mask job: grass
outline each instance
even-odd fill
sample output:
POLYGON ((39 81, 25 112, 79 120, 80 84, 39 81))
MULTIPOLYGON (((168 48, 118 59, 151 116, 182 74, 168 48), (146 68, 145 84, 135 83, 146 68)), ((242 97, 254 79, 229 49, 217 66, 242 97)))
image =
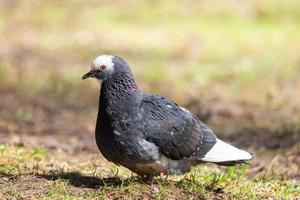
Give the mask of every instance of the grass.
MULTIPOLYGON (((300 188, 298 184, 288 180, 286 176, 275 170, 278 167, 274 165, 271 173, 264 171, 251 178, 247 176, 249 170, 247 165, 235 167, 225 168, 216 167, 211 165, 203 165, 195 168, 188 174, 184 176, 172 176, 161 178, 156 178, 152 181, 148 182, 144 182, 135 175, 130 173, 126 169, 113 166, 110 171, 103 171, 99 167, 97 172, 90 170, 98 167, 79 159, 86 156, 90 157, 87 152, 82 152, 77 157, 74 155, 76 162, 68 161, 69 154, 55 150, 47 150, 43 148, 35 148, 17 147, 10 145, 1 145, 0 170, 1 183, 3 189, 1 194, 3 198, 24 197, 22 198, 31 197, 32 194, 26 192, 29 186, 34 192, 35 197, 41 199, 111 199, 115 197, 123 199, 136 199, 140 198, 161 199, 193 199, 214 197, 222 199, 263 199, 267 198, 282 199, 291 199, 296 198, 300 191, 300 188)), ((96 158, 100 163, 107 162, 98 156, 96 158)))
MULTIPOLYGON (((0 198, 75 199, 213 199, 295 199, 300 196, 299 185, 299 140, 300 54, 300 0, 257 0, 244 2, 221 0, 195 2, 187 1, 117 1, 113 3, 106 1, 39 1, 32 0, 24 2, 2 0, 0 6, 0 182, 1 187, 0 198), (249 167, 224 168, 207 165, 196 167, 187 176, 156 178, 153 182, 145 183, 127 170, 108 163, 99 155, 93 140, 99 85, 91 81, 81 82, 81 77, 89 68, 90 61, 99 54, 118 54, 129 62, 139 86, 144 90, 170 97, 183 106, 201 98, 211 114, 209 124, 217 135, 241 147, 246 148, 255 154, 255 159, 249 167)), ((201 113, 202 109, 196 106, 195 114, 201 113)))

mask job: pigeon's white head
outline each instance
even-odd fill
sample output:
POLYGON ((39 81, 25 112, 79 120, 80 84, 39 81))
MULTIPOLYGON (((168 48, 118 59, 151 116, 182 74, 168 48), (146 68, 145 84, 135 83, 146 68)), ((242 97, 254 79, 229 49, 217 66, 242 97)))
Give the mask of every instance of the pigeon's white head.
POLYGON ((97 57, 92 61, 91 66, 91 70, 82 77, 82 79, 91 78, 95 78, 99 80, 104 80, 110 76, 114 71, 114 65, 113 60, 115 56, 109 55, 102 55, 97 57))

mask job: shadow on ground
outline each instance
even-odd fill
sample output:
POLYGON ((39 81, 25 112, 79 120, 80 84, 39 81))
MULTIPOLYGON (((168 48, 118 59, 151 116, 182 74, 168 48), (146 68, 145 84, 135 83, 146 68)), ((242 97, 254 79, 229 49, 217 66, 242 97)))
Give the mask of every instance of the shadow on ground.
POLYGON ((9 180, 13 180, 18 178, 21 176, 26 176, 31 175, 39 179, 46 179, 52 181, 58 180, 60 179, 68 181, 69 183, 70 184, 76 187, 80 187, 89 188, 95 189, 103 187, 117 187, 122 185, 125 186, 129 184, 130 182, 134 181, 138 183, 143 183, 143 181, 138 177, 131 177, 125 180, 122 180, 118 177, 111 177, 103 178, 91 176, 87 176, 83 175, 78 172, 63 173, 43 174, 28 173, 15 175, 16 174, 5 173, 1 172, 0 175, 1 178, 5 178, 9 180))
POLYGON ((72 185, 76 187, 82 187, 95 189, 103 187, 117 187, 123 185, 128 185, 129 182, 133 181, 137 181, 141 182, 141 180, 140 180, 136 177, 129 178, 125 180, 122 180, 118 177, 113 177, 101 178, 90 176, 86 176, 81 174, 77 172, 71 172, 69 173, 48 174, 37 174, 36 177, 40 178, 44 178, 48 180, 56 180, 61 179, 66 180, 72 185))
MULTIPOLYGON (((165 184, 175 184, 179 186, 180 186, 180 184, 184 182, 193 181, 186 178, 181 179, 183 180, 177 181, 172 181, 162 178, 154 179, 150 180, 148 179, 144 179, 138 176, 133 176, 126 179, 122 179, 116 176, 114 177, 109 177, 103 178, 91 176, 87 176, 83 175, 78 172, 72 172, 68 173, 46 174, 36 174, 35 176, 38 178, 42 178, 53 181, 55 180, 62 179, 67 181, 72 185, 76 187, 82 187, 96 189, 103 187, 114 187, 125 186, 125 187, 131 184, 132 183, 147 184, 151 185, 160 183, 160 184, 164 183, 165 184)), ((211 187, 207 187, 208 190, 211 187)))
POLYGON ((192 179, 185 177, 180 180, 176 181, 171 180, 163 178, 151 179, 153 180, 143 179, 138 176, 133 176, 126 179, 122 179, 116 176, 114 177, 109 177, 103 178, 83 175, 78 172, 59 173, 45 174, 32 173, 20 174, 16 175, 16 174, 5 173, 1 172, 0 175, 1 178, 5 178, 10 181, 17 180, 22 176, 30 176, 35 177, 38 179, 45 179, 49 181, 63 180, 67 181, 71 185, 82 188, 99 189, 105 187, 117 188, 121 186, 124 187, 128 186, 133 183, 137 184, 156 185, 174 185, 180 188, 185 186, 183 185, 189 184, 198 185, 198 187, 204 188, 207 190, 212 191, 216 193, 223 193, 222 188, 216 187, 215 186, 216 181, 213 181, 209 184, 204 185, 192 179))

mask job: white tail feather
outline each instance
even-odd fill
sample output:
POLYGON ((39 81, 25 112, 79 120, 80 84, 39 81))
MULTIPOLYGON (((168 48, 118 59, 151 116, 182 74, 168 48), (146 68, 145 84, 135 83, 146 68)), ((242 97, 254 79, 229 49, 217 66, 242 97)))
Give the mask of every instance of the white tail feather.
POLYGON ((245 151, 239 149, 231 145, 226 143, 223 141, 219 139, 217 139, 217 141, 215 145, 210 150, 201 160, 208 162, 214 162, 216 163, 236 161, 246 161, 252 159, 252 155, 249 153, 245 151))

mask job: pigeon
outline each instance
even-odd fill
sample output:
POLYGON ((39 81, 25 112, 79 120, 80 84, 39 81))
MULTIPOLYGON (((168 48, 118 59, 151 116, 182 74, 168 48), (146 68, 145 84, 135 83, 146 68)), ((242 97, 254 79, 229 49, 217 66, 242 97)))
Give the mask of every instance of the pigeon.
POLYGON ((175 103, 174 101, 162 96, 150 94, 140 90, 135 81, 129 65, 120 56, 106 55, 101 55, 94 59, 91 64, 91 70, 82 77, 82 79, 93 78, 97 79, 101 85, 98 114, 95 132, 96 143, 103 156, 109 161, 127 168, 133 172, 143 177, 152 177, 164 174, 166 175, 171 174, 181 175, 190 171, 192 166, 205 162, 214 163, 220 165, 233 165, 239 163, 244 163, 252 159, 252 154, 237 148, 217 138, 210 128, 189 111, 175 103))

